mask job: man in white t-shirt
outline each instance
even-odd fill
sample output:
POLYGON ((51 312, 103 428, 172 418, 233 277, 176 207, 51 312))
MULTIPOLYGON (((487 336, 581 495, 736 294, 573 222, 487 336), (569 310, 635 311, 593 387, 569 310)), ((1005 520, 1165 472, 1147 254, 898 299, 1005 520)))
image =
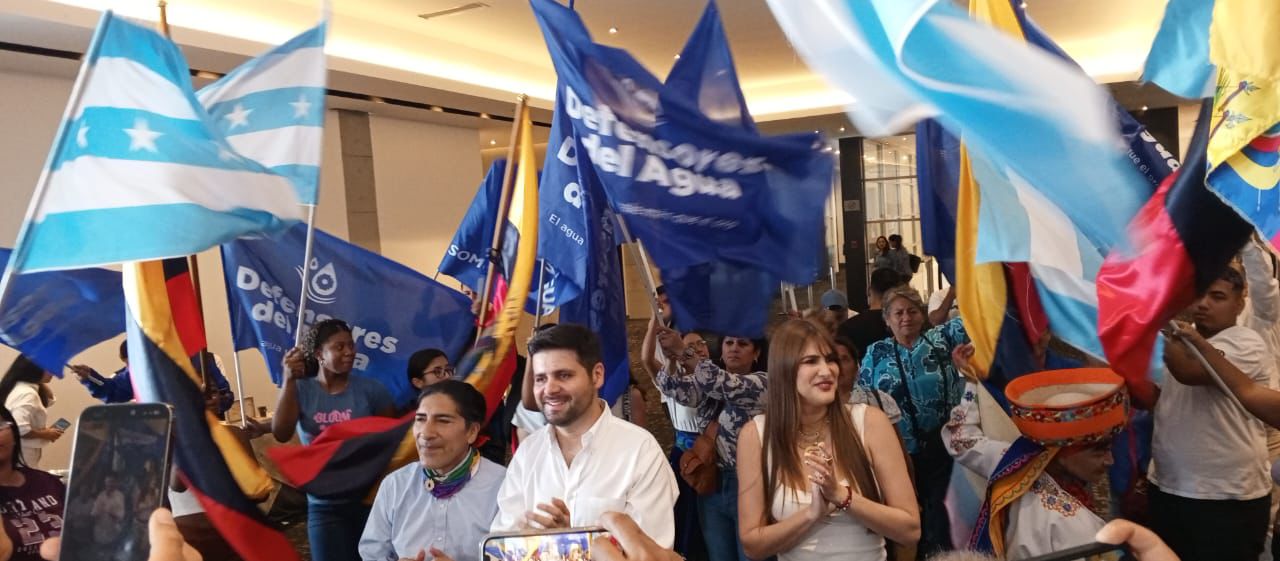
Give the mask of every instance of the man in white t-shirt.
POLYGON ((537 332, 528 344, 535 399, 549 425, 531 434, 515 453, 497 497, 499 512, 492 525, 492 531, 599 526, 602 514, 615 510, 631 516, 657 543, 670 548, 674 539, 673 509, 677 494, 675 476, 655 438, 646 430, 612 415, 606 403, 597 396, 605 379, 599 338, 584 326, 563 324, 537 332))
POLYGON ((1193 306, 1194 330, 1183 328, 1180 337, 1166 344, 1165 363, 1168 371, 1155 407, 1155 422, 1149 478, 1153 486, 1150 497, 1151 526, 1184 561, 1256 561, 1263 548, 1269 520, 1269 496, 1271 488, 1264 425, 1219 389, 1211 374, 1192 353, 1192 346, 1206 355, 1215 352, 1257 384, 1268 385, 1276 367, 1264 340, 1253 330, 1235 323, 1244 305, 1244 279, 1238 271, 1228 268, 1193 306))

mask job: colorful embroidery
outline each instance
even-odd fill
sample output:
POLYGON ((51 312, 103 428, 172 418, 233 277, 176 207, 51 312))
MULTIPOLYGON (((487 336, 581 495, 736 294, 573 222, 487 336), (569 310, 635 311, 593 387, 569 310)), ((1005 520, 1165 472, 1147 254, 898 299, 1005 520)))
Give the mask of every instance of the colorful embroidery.
MULTIPOLYGON (((1026 408, 1010 403, 1010 417, 1038 423, 1054 423, 1071 422, 1089 418, 1107 413, 1119 408, 1128 408, 1128 397, 1126 392, 1117 392, 1102 401, 1080 407, 1054 410, 1042 408, 1026 408)), ((1115 426, 1104 432, 1055 441, 1045 443, 1054 446, 1064 446, 1076 444, 1090 444, 1100 442, 1112 437, 1121 430, 1123 426, 1115 426)))
POLYGON ((1037 479, 1032 486, 1031 491, 1039 497, 1042 506, 1048 510, 1055 511, 1065 517, 1075 517, 1083 508, 1073 496, 1056 486, 1037 479))

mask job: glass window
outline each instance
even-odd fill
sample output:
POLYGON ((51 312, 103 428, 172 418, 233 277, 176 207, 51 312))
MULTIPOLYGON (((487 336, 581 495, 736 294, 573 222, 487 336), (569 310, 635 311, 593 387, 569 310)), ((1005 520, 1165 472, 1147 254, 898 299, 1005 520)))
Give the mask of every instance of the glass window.
POLYGON ((924 260, 910 283, 927 298, 930 292, 938 288, 938 274, 936 264, 922 252, 920 241, 922 239, 915 162, 915 140, 914 133, 881 139, 863 139, 863 189, 866 208, 866 249, 868 274, 874 263, 876 238, 880 236, 902 235, 904 248, 909 252, 919 256, 924 260))

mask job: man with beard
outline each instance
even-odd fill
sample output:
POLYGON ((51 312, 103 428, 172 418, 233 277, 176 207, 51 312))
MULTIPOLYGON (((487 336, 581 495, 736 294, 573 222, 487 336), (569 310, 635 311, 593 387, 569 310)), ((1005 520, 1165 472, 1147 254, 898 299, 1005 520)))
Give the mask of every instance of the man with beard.
POLYGON ((584 326, 564 324, 540 331, 528 342, 535 400, 549 424, 530 435, 513 457, 498 496, 499 512, 493 523, 492 531, 563 528, 599 525, 603 513, 614 511, 630 515, 657 543, 670 548, 674 540, 673 508, 677 495, 676 479, 659 445, 649 432, 612 415, 598 393, 605 380, 599 338, 584 326))

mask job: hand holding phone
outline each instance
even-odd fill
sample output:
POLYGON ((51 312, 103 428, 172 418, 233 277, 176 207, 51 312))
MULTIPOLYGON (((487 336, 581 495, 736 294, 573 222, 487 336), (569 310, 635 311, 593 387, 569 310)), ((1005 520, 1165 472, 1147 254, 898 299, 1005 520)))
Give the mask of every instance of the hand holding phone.
POLYGON ((71 422, 65 418, 60 418, 53 423, 52 427, 61 431, 66 431, 71 426, 71 422))
POLYGON ((93 406, 84 410, 77 425, 65 506, 60 561, 84 561, 101 559, 103 551, 118 552, 115 558, 120 561, 146 561, 149 553, 148 522, 156 509, 162 506, 167 490, 171 446, 172 412, 166 404, 130 404, 93 406))
POLYGON ((1081 559, 1086 559, 1092 557, 1114 552, 1124 553, 1125 549, 1123 545, 1095 542, 1089 544, 1073 547, 1026 559, 1023 561, 1071 561, 1081 559))

